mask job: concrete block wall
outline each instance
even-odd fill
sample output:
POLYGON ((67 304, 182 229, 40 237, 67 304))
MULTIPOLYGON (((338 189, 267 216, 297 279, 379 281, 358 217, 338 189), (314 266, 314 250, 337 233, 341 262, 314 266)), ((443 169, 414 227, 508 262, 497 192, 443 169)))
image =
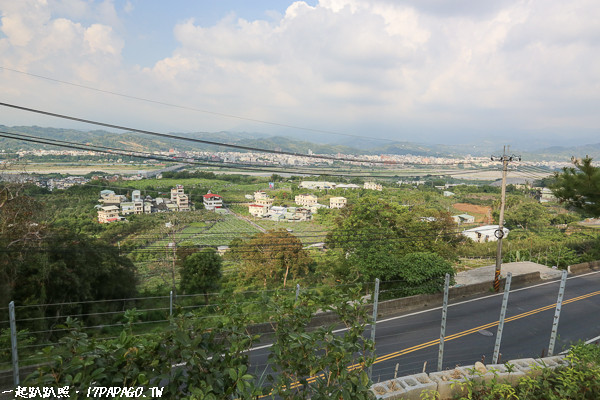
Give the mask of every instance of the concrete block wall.
POLYGON ((589 272, 596 271, 600 270, 600 261, 591 261, 593 262, 589 262, 577 264, 570 266, 568 266, 568 272, 571 274, 581 274, 589 272))
POLYGON ((504 364, 487 365, 484 371, 476 372, 475 366, 456 367, 455 369, 429 373, 423 373, 406 376, 375 384, 370 388, 377 399, 396 400, 420 400, 423 393, 438 392, 440 400, 451 399, 467 393, 461 384, 469 380, 484 381, 488 382, 495 378, 500 382, 504 381, 514 386, 518 383, 519 379, 525 376, 538 376, 543 368, 554 368, 568 365, 568 361, 562 356, 549 357, 536 359, 530 358, 511 360, 504 364))

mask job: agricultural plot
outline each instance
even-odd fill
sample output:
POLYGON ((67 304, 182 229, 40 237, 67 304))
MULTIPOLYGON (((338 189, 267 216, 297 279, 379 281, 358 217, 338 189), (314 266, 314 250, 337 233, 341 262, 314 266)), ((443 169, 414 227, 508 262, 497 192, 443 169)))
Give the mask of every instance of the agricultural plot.
POLYGON ((299 238, 304 245, 308 245, 317 243, 324 242, 328 232, 327 228, 313 221, 282 222, 279 222, 267 220, 257 220, 256 223, 260 226, 267 230, 282 229, 286 229, 291 230, 291 233, 299 238))
POLYGON ((204 229, 201 227, 187 227, 179 233, 179 237, 196 245, 205 246, 212 246, 229 245, 235 238, 251 236, 260 231, 258 229, 247 222, 239 219, 230 214, 225 214, 223 219, 212 224, 204 229))

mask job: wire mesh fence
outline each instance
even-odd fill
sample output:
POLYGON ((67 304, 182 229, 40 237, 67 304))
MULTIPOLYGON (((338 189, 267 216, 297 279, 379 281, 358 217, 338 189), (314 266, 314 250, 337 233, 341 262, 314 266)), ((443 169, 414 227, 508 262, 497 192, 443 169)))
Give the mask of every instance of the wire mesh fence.
MULTIPOLYGON (((144 297, 81 302, 69 302, 53 304, 14 304, 14 314, 9 315, 10 307, 2 307, 0 314, 0 383, 13 377, 13 382, 19 368, 48 363, 48 353, 41 351, 49 346, 57 346, 60 340, 70 331, 67 322, 75 318, 81 322, 81 331, 98 341, 116 339, 126 326, 136 336, 152 335, 166 330, 173 322, 172 316, 188 316, 209 325, 221 321, 225 309, 231 310, 232 304, 254 328, 253 333, 261 336, 260 343, 255 346, 257 356, 251 355, 252 370, 257 373, 271 370, 268 359, 270 342, 267 336, 273 332, 264 305, 275 294, 291 299, 310 293, 323 293, 332 288, 292 286, 284 290, 260 290, 235 293, 208 293, 144 297)), ((536 339, 556 341, 560 315, 556 316, 556 303, 539 306, 539 302, 524 296, 520 304, 525 311, 518 313, 509 307, 505 322, 500 318, 502 294, 486 296, 495 299, 492 307, 469 316, 458 308, 447 309, 447 324, 443 352, 440 348, 443 308, 458 306, 461 302, 444 300, 444 296, 440 293, 428 299, 428 310, 413 321, 411 314, 384 319, 374 313, 372 322, 377 322, 376 333, 373 324, 367 325, 363 336, 376 342, 376 357, 371 376, 373 382, 390 379, 399 374, 415 373, 451 367, 455 364, 472 363, 483 357, 491 362, 494 342, 484 338, 487 332, 494 337, 502 325, 536 313, 549 312, 554 316, 554 323, 550 320, 547 327, 536 339), (491 342, 484 353, 475 346, 484 339, 491 342), (465 319, 474 322, 468 327, 463 326, 465 319), (390 324, 397 318, 402 324, 390 324)), ((367 306, 386 310, 378 315, 393 313, 390 303, 406 304, 409 300, 396 299, 403 289, 395 286, 400 282, 386 281, 378 287, 374 281, 358 284, 367 306)), ((555 294, 565 295, 566 272, 560 285, 556 281, 555 294)), ((551 346, 543 344, 536 347, 529 356, 538 355, 540 347, 551 353, 551 346)), ((340 285, 336 289, 351 288, 357 285, 340 285)), ((566 304, 580 299, 576 297, 565 300, 566 304)), ((503 361, 502 348, 500 347, 499 362, 503 361)), ((344 328, 335 331, 342 335, 344 328)))

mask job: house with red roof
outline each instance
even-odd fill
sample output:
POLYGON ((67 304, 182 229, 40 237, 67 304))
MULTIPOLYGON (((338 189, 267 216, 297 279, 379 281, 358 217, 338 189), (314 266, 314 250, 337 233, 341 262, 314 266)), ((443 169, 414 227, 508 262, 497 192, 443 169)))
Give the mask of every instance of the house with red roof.
POLYGON ((213 194, 209 192, 205 195, 203 195, 203 200, 204 208, 207 210, 213 211, 217 209, 223 208, 223 203, 222 196, 221 196, 217 194, 213 194))

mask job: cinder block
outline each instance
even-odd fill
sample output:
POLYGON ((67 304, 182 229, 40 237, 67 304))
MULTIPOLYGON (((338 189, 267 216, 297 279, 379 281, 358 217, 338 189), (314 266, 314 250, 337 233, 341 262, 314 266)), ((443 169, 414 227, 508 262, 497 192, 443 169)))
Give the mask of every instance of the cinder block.
POLYGON ((386 381, 382 382, 372 385, 371 390, 375 395, 377 399, 394 400, 403 398, 402 396, 405 392, 403 385, 396 379, 386 381))
POLYGON ((536 362, 546 368, 553 369, 560 366, 568 366, 569 362, 565 357, 561 355, 556 355, 558 356, 554 356, 548 357, 535 359, 536 362))
POLYGON ((456 396, 467 394, 461 383, 464 383, 465 374, 458 368, 455 369, 436 372, 433 372, 429 374, 430 379, 437 384, 437 390, 440 396, 440 399, 450 399, 456 396))
POLYGON ((538 377, 541 373, 542 365, 532 358, 526 358, 522 359, 511 360, 507 363, 514 366, 518 370, 523 372, 523 373, 532 377, 538 377))
POLYGON ((421 392, 426 391, 437 390, 437 384, 430 379, 426 373, 420 373, 416 374, 397 378, 397 380, 404 388, 404 392, 401 397, 401 399, 408 400, 421 400, 421 392))
POLYGON ((488 370, 484 373, 478 373, 474 370, 474 366, 456 367, 464 373, 466 379, 472 380, 478 382, 483 382, 490 383, 495 377, 497 382, 515 385, 521 377, 525 376, 525 373, 515 368, 509 370, 505 364, 493 364, 484 366, 488 370))

